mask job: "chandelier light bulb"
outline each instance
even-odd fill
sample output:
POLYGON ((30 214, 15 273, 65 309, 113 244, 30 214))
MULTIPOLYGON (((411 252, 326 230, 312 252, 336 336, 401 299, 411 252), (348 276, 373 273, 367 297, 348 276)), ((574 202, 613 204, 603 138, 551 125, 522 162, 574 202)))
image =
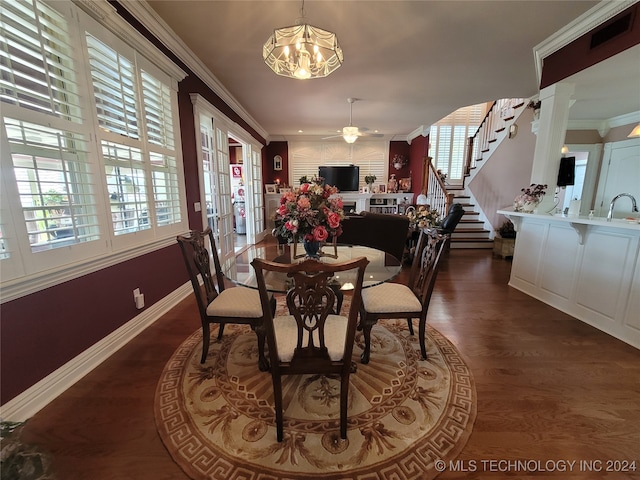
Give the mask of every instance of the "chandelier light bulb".
POLYGON ((326 77, 342 65, 343 61, 342 51, 335 33, 316 27, 305 22, 303 8, 302 14, 295 25, 276 29, 263 45, 263 58, 266 64, 278 75, 301 79, 326 77))

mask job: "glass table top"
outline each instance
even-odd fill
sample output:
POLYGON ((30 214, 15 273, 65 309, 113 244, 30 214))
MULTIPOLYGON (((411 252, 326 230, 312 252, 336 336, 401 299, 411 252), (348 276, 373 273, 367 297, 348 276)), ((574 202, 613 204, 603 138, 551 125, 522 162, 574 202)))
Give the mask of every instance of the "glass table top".
MULTIPOLYGON (((257 288, 256 277, 251 262, 255 257, 283 263, 291 263, 303 261, 304 257, 292 259, 295 249, 291 245, 266 245, 259 244, 250 246, 221 266, 225 277, 235 284, 252 288, 257 288)), ((326 256, 320 258, 320 262, 343 262, 363 256, 369 260, 364 277, 363 288, 372 286, 392 280, 399 274, 402 268, 401 262, 393 256, 375 248, 352 245, 336 245, 335 250, 337 258, 326 256)), ((285 293, 291 285, 291 279, 284 274, 269 272, 266 278, 269 291, 285 293)), ((333 283, 344 291, 352 290, 356 277, 356 269, 338 273, 333 279, 333 283)), ((324 247, 326 253, 334 254, 334 248, 331 244, 324 247)), ((304 251, 301 244, 296 249, 297 254, 304 251)))

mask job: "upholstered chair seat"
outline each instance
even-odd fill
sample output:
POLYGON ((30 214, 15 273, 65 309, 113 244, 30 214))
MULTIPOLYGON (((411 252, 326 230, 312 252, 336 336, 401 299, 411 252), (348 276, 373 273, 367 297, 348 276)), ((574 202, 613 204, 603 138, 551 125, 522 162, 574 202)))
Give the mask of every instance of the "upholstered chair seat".
POLYGON ((419 300, 416 296, 406 285, 395 283, 383 283, 363 290, 362 294, 363 300, 363 304, 366 305, 367 312, 372 313, 411 312, 418 314, 422 311, 422 306, 419 300))
POLYGON ((233 317, 240 317, 259 318, 263 316, 262 308, 258 290, 240 287, 224 289, 207 307, 206 312, 208 316, 233 317))

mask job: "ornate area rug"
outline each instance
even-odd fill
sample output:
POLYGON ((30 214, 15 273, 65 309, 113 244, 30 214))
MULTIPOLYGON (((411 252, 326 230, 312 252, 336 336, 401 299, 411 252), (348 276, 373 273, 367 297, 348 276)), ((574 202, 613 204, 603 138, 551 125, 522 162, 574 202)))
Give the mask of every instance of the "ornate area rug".
POLYGON ((309 478, 326 479, 430 479, 439 475, 433 465, 436 460, 450 461, 460 453, 471 432, 476 413, 476 395, 471 373, 454 346, 436 330, 429 326, 427 344, 429 361, 421 360, 417 337, 409 335, 406 320, 382 321, 372 329, 371 362, 365 366, 358 361, 365 341, 358 334, 353 356, 358 370, 351 375, 349 407, 348 440, 339 438, 339 379, 313 375, 285 377, 283 388, 284 411, 284 441, 277 443, 270 374, 258 371, 256 336, 248 327, 227 325, 222 342, 212 341, 206 364, 199 364, 202 345, 201 329, 193 334, 179 347, 165 367, 158 384, 155 399, 155 417, 159 434, 175 462, 193 479, 263 479, 276 480, 309 478))

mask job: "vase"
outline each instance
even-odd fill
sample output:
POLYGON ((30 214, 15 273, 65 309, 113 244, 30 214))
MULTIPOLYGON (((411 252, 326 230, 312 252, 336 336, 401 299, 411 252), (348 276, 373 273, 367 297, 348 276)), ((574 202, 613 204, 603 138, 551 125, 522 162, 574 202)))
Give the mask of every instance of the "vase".
POLYGON ((307 258, 312 258, 316 259, 320 258, 319 252, 320 246, 320 242, 314 240, 310 241, 305 239, 303 241, 303 245, 307 258))
POLYGON ((514 210, 518 212, 529 213, 533 213, 539 204, 541 202, 520 202, 516 201, 514 205, 514 210))

